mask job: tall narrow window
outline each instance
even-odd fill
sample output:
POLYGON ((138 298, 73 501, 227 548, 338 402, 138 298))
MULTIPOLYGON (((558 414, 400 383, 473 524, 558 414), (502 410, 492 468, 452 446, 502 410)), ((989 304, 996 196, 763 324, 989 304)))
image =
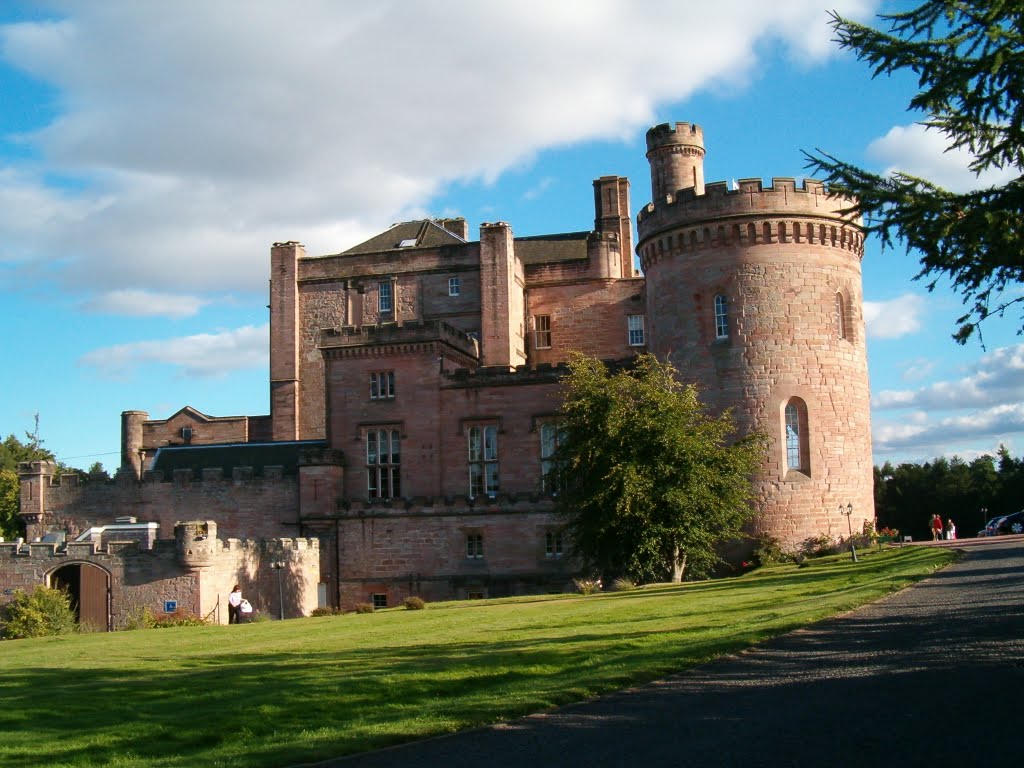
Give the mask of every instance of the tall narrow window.
POLYGON ((806 404, 800 398, 792 397, 786 404, 784 411, 785 465, 787 471, 796 470, 806 474, 810 474, 810 460, 808 414, 806 404))
POLYGON ((791 403, 786 406, 785 413, 786 446, 787 464, 788 469, 801 469, 800 448, 800 436, 801 428, 798 409, 795 404, 791 403))
POLYGON ((448 280, 448 295, 452 297, 459 296, 460 294, 460 277, 450 277, 448 280))
POLYGON ((629 315, 627 319, 628 327, 628 344, 631 346, 642 346, 645 344, 644 331, 644 317, 641 315, 629 315))
POLYGON ((366 458, 368 499, 384 499, 397 498, 401 495, 400 472, 400 435, 398 430, 377 429, 366 432, 366 458))
POLYGON ((842 293, 836 292, 836 317, 837 337, 841 339, 847 338, 846 332, 845 313, 845 305, 842 293))
POLYGON ((499 492, 499 472, 497 438, 497 426, 471 426, 468 435, 468 451, 470 490, 469 494, 471 498, 482 495, 493 496, 499 492))
POLYGON ((378 285, 378 311, 381 313, 388 313, 392 312, 393 307, 392 286, 391 282, 380 282, 378 285))
POLYGON ((554 559, 562 557, 564 553, 563 544, 563 535, 561 531, 555 530, 548 530, 545 535, 545 557, 554 559))
POLYGON ((541 441, 541 456, 542 492, 554 494, 561 490, 560 479, 556 472, 557 468, 555 460, 555 455, 563 434, 557 423, 543 423, 540 429, 541 441))
POLYGON ((549 315, 537 315, 535 318, 535 348, 551 348, 551 323, 549 315))
POLYGON ((728 307, 728 298, 724 295, 720 294, 715 296, 714 302, 715 318, 715 327, 716 339, 723 339, 728 338, 729 334, 728 307))
POLYGON ((468 533, 466 539, 466 553, 467 559, 481 559, 484 557, 483 538, 483 533, 468 533))

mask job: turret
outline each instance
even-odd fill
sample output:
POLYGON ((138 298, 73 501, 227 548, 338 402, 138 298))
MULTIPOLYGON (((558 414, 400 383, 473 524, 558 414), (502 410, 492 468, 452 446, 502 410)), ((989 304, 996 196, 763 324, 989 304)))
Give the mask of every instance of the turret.
POLYGON ((651 169, 652 199, 656 204, 681 189, 694 189, 697 196, 704 193, 703 159, 705 154, 702 128, 695 124, 677 122, 674 127, 667 123, 650 128, 646 134, 647 156, 651 169))
POLYGON ((137 410, 122 411, 121 418, 121 459, 119 473, 125 473, 137 479, 141 479, 143 471, 143 424, 149 417, 148 412, 137 410))

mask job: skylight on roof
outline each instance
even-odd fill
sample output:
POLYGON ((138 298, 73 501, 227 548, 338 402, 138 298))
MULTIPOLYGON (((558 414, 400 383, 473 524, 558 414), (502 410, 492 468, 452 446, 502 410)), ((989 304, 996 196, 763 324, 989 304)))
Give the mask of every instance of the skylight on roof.
POLYGON ((402 248, 411 247, 415 246, 417 242, 416 238, 408 238, 400 241, 397 247, 402 248))

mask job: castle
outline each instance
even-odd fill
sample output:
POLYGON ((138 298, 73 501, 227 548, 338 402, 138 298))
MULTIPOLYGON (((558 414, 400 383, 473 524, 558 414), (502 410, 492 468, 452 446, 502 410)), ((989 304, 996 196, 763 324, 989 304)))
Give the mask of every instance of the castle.
MULTIPOLYGON (((168 535, 181 520, 207 520, 230 542, 262 541, 265 546, 319 553, 316 567, 306 557, 290 616, 313 604, 393 606, 411 594, 434 600, 565 590, 576 572, 544 476, 556 446, 561 364, 572 349, 607 360, 625 360, 644 350, 671 361, 714 411, 731 407, 741 430, 760 429, 773 438, 769 456, 757 478, 754 530, 793 545, 811 536, 857 530, 874 518, 868 388, 861 279, 864 234, 846 199, 831 197, 819 182, 777 178, 767 188, 758 180, 704 184, 704 134, 696 124, 657 125, 646 133, 652 196, 637 218, 636 270, 627 178, 607 175, 594 181, 594 231, 516 238, 507 222, 484 223, 473 241, 465 219, 407 221, 339 254, 309 257, 298 242, 275 243, 270 251, 270 416, 210 417, 188 407, 163 420, 135 410, 123 413, 121 470, 110 484, 54 479, 52 464, 22 466, 22 513, 30 540, 58 533, 73 538, 121 519, 142 519, 168 535)), ((258 562, 244 571, 223 567, 223 594, 236 579, 255 589, 267 572, 258 562)), ((208 567, 241 546, 238 542, 210 552, 208 567)), ((275 592, 271 578, 261 602, 272 605, 275 592)), ((7 561, 0 545, 0 576, 7 561)))

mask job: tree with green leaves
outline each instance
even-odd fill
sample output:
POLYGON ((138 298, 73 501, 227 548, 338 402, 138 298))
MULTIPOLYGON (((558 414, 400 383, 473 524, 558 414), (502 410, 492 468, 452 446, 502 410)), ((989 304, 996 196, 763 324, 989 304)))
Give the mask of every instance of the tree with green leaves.
POLYGON ((864 215, 869 231, 878 233, 886 247, 899 240, 921 255, 921 269, 917 277, 927 279, 931 291, 940 279, 948 278, 969 310, 958 319, 954 340, 964 344, 988 317, 1024 308, 1024 295, 1017 289, 1024 278, 1024 10, 1023 0, 927 0, 912 10, 879 17, 890 26, 886 32, 832 14, 839 46, 853 51, 872 68, 875 77, 907 69, 918 76, 920 90, 909 106, 925 115, 922 124, 947 136, 951 149, 967 149, 974 157, 969 168, 977 174, 990 169, 1009 169, 1017 175, 1007 183, 957 194, 926 180, 901 172, 882 177, 821 151, 808 155, 808 167, 822 176, 832 189, 857 198, 856 210, 864 215))
POLYGON ((571 358, 564 388, 556 466, 561 479, 557 503, 573 542, 573 550, 586 568, 596 571, 605 581, 622 576, 639 583, 706 575, 719 560, 717 549, 721 543, 741 536, 743 526, 752 518, 752 478, 759 468, 767 448, 767 438, 757 432, 734 440, 735 427, 729 412, 716 417, 705 412, 694 386, 680 384, 674 367, 648 354, 638 356, 632 366, 612 373, 601 361, 576 353, 571 358))

